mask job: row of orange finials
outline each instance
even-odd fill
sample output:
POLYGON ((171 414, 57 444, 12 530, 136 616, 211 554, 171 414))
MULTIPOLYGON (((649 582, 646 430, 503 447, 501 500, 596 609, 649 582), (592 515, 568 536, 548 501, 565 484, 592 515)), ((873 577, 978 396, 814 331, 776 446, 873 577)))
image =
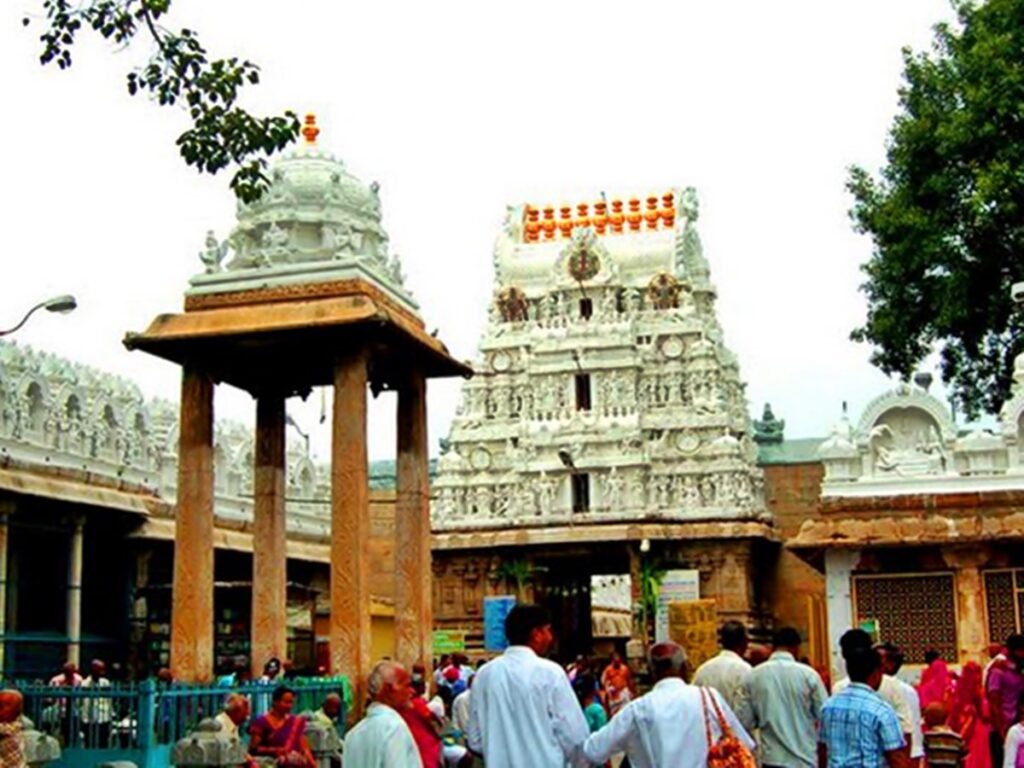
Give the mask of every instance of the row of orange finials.
POLYGON ((574 219, 571 206, 563 205, 560 209, 560 218, 555 220, 555 207, 549 205, 542 209, 527 205, 525 212, 524 238, 527 243, 555 239, 557 230, 563 238, 570 238, 573 229, 592 226, 598 235, 640 231, 645 222, 647 230, 656 230, 661 224, 664 229, 674 226, 676 215, 673 192, 667 192, 659 198, 653 195, 646 198, 646 210, 641 211, 641 199, 632 197, 628 202, 628 211, 624 211, 623 200, 612 200, 610 213, 605 201, 594 202, 591 216, 589 203, 581 203, 576 206, 577 212, 574 219))

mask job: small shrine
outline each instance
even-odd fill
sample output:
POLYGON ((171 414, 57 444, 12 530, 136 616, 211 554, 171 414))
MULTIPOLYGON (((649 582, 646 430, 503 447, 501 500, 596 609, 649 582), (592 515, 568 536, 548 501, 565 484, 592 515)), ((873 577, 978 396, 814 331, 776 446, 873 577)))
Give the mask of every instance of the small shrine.
POLYGON ((124 344, 179 364, 183 370, 181 404, 170 664, 176 680, 209 681, 213 674, 213 397, 215 384, 227 383, 251 393, 256 402, 254 469, 252 660, 256 667, 272 656, 286 656, 285 447, 285 400, 320 386, 333 386, 331 493, 331 587, 330 649, 332 672, 349 675, 361 703, 362 683, 370 666, 369 517, 366 394, 389 390, 397 392, 397 452, 395 656, 405 663, 430 662, 431 608, 426 379, 471 374, 471 369, 452 358, 443 344, 427 332, 382 225, 378 184, 365 185, 316 142, 319 131, 313 116, 306 117, 303 144, 271 166, 271 188, 254 204, 239 204, 236 226, 225 241, 208 232, 200 257, 205 270, 190 281, 183 313, 159 315, 144 332, 125 336, 124 344))

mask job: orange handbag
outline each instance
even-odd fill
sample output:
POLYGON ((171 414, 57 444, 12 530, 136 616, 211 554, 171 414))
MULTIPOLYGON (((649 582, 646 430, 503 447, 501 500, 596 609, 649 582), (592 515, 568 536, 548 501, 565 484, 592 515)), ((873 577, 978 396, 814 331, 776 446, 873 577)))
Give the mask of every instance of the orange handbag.
POLYGON ((700 690, 708 748, 707 768, 757 768, 755 757, 751 751, 733 732, 729 726, 713 693, 703 686, 700 690), (721 736, 717 742, 714 741, 711 723, 711 709, 713 709, 721 731, 721 736))

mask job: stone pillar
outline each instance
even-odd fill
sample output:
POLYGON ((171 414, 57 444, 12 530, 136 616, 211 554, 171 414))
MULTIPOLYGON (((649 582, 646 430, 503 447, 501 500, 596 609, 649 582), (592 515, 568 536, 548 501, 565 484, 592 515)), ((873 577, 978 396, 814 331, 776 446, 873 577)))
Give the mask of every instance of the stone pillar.
POLYGON ((214 518, 213 495, 213 380, 207 375, 186 363, 183 372, 181 404, 172 608, 171 651, 171 668, 175 679, 185 682, 206 682, 213 677, 214 518))
POLYGON ((286 602, 287 577, 285 491, 285 399, 279 396, 260 396, 257 401, 257 411, 254 468, 253 582, 252 591, 251 662, 254 680, 262 673, 263 666, 272 656, 283 660, 287 651, 286 602))
POLYGON ((332 673, 348 675, 352 687, 354 698, 350 721, 361 716, 364 704, 371 647, 371 628, 369 574, 369 543, 370 529, 366 435, 367 423, 367 361, 365 355, 361 353, 339 361, 335 368, 332 437, 331 603, 330 646, 332 673))
POLYGON ((84 529, 85 521, 84 517, 76 517, 73 522, 73 528, 69 551, 67 596, 66 632, 68 638, 67 655, 67 661, 81 667, 81 600, 84 542, 84 529))
POLYGON ((634 667, 642 666, 647 642, 647 628, 643 625, 642 596, 642 555, 637 542, 626 542, 629 563, 631 616, 631 637, 627 644, 627 657, 634 667))
POLYGON ((988 548, 978 545, 976 549, 965 550, 960 549, 943 552, 943 559, 955 572, 957 619, 957 636, 959 663, 974 661, 983 663, 986 659, 986 611, 985 598, 980 567, 986 563, 989 557, 988 548))
POLYGON ((845 667, 839 648, 839 637, 853 626, 854 610, 852 599, 852 574, 860 556, 860 550, 828 548, 825 553, 825 566, 829 653, 831 664, 831 680, 836 681, 845 676, 845 667))
POLYGON ((395 620, 396 654, 398 660, 408 666, 419 662, 431 668, 432 614, 430 580, 431 569, 427 422, 426 417, 426 383, 422 374, 413 374, 398 393, 397 468, 395 525, 396 537, 395 563, 396 573, 396 603, 395 620))
POLYGON ((8 557, 9 527, 9 517, 13 513, 14 503, 6 500, 0 502, 0 678, 5 675, 5 655, 6 643, 5 636, 7 628, 6 623, 7 605, 8 557))

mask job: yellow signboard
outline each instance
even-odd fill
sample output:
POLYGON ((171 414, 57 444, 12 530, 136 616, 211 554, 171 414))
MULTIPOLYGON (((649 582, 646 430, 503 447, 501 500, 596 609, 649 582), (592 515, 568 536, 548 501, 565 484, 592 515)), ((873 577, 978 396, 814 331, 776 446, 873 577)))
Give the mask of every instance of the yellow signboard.
POLYGON ((694 670, 705 661, 718 653, 718 620, 716 602, 713 598, 690 601, 669 603, 668 610, 669 638, 685 649, 690 670, 694 670))

